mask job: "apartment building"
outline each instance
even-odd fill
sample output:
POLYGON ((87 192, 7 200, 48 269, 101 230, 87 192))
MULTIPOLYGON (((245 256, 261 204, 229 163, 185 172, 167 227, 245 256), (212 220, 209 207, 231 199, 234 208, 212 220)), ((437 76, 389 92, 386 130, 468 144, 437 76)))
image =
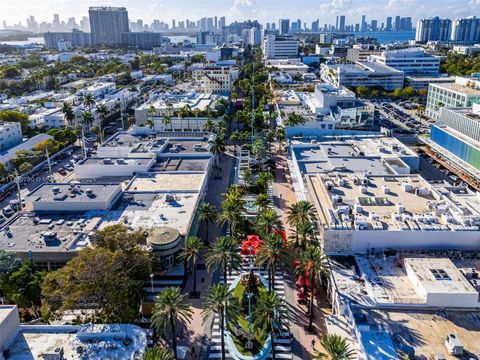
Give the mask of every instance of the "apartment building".
POLYGON ((6 122, 0 122, 0 152, 11 148, 21 143, 22 143, 22 132, 20 123, 6 122))
POLYGON ((239 69, 234 66, 209 66, 201 68, 193 70, 192 75, 193 80, 197 83, 199 91, 205 93, 225 93, 231 91, 233 84, 233 82, 237 80, 239 75, 239 69))
POLYGON ((436 119, 438 119, 440 115, 440 110, 442 107, 453 108, 469 108, 475 103, 480 103, 480 78, 466 77, 456 77, 454 83, 433 83, 429 85, 426 107, 426 115, 436 119))
POLYGON ((266 34, 263 40, 263 53, 265 59, 294 58, 298 56, 299 43, 297 38, 282 36, 278 36, 274 34, 266 34))

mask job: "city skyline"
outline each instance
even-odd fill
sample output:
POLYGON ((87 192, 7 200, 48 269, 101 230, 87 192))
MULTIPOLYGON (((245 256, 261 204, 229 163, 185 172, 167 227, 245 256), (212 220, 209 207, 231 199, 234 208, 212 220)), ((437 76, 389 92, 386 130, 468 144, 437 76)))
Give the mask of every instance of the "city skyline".
POLYGON ((88 16, 88 7, 101 5, 112 6, 126 6, 131 20, 142 19, 146 24, 156 19, 167 22, 173 19, 182 20, 189 18, 195 20, 205 16, 227 16, 227 22, 238 20, 256 19, 263 23, 270 22, 277 22, 280 18, 300 19, 309 22, 319 19, 321 24, 331 24, 335 22, 331 15, 345 15, 347 24, 362 23, 362 15, 366 15, 367 21, 377 20, 379 24, 385 21, 387 16, 411 16, 414 23, 420 18, 435 16, 451 18, 473 16, 480 5, 480 0, 471 0, 467 1, 451 0, 440 4, 432 0, 423 1, 413 0, 371 0, 367 1, 353 0, 300 0, 295 2, 264 0, 235 0, 229 1, 211 0, 203 2, 201 8, 197 7, 192 11, 193 5, 199 5, 191 0, 169 1, 124 0, 116 1, 92 1, 86 4, 70 0, 60 1, 46 0, 40 4, 32 1, 25 1, 19 4, 13 0, 3 0, 1 7, 3 11, 0 21, 5 21, 10 25, 21 23, 26 26, 28 16, 34 16, 37 22, 52 21, 54 13, 59 14, 63 21, 73 16, 78 23, 84 16, 88 16), (415 13, 410 12, 415 7, 415 13))

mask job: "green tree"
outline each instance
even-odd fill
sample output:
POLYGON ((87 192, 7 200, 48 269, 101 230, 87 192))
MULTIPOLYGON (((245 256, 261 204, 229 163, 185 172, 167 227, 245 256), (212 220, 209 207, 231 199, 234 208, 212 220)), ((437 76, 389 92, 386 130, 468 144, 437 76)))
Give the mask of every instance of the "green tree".
POLYGON ((178 256, 179 259, 185 261, 192 270, 193 267, 193 293, 195 297, 197 293, 196 288, 196 266, 198 258, 204 250, 204 245, 199 237, 193 236, 189 236, 185 241, 185 246, 180 252, 178 256))
POLYGON ((199 222, 205 226, 205 233, 204 242, 206 245, 209 241, 209 225, 215 222, 215 221, 217 217, 217 211, 214 205, 207 202, 204 202, 199 205, 198 210, 199 222))
POLYGON ((94 242, 97 246, 113 251, 119 250, 126 253, 130 253, 139 250, 139 245, 142 245, 145 241, 145 235, 139 230, 131 232, 127 226, 120 224, 115 224, 106 227, 96 232, 94 236, 94 242))
POLYGON ((285 130, 283 127, 277 127, 276 132, 276 137, 279 142, 279 150, 282 151, 283 149, 283 145, 282 147, 283 141, 284 141, 286 137, 285 130))
POLYGON ((266 155, 267 148, 264 140, 259 138, 257 138, 253 141, 252 148, 252 153, 258 161, 259 160, 263 159, 267 156, 266 155))
POLYGON ((221 226, 228 224, 231 237, 237 238, 237 232, 238 226, 246 219, 243 213, 244 209, 244 201, 236 201, 226 199, 222 204, 222 210, 217 218, 217 223, 221 226))
POLYGON ((402 89, 398 88, 396 88, 393 92, 393 96, 399 98, 401 98, 403 96, 403 92, 402 89))
POLYGON ((272 201, 269 196, 265 193, 260 193, 255 200, 254 205, 257 206, 260 211, 267 210, 272 203, 272 201))
POLYGON ((75 118, 75 114, 73 110, 72 105, 68 102, 64 102, 62 106, 62 110, 61 110, 64 116, 64 120, 65 120, 67 126, 71 126, 73 121, 75 118))
POLYGON ((305 124, 305 118, 300 115, 299 115, 294 112, 293 112, 289 114, 287 118, 284 122, 285 126, 290 127, 300 126, 304 124, 305 124))
POLYGON ((0 163, 0 178, 3 178, 7 176, 8 175, 8 171, 6 166, 5 163, 0 163))
POLYGON ((20 258, 18 258, 16 254, 2 250, 0 250, 0 277, 6 274, 9 274, 15 270, 17 270, 22 264, 22 262, 20 258))
POLYGON ((296 225, 293 231, 293 235, 291 237, 293 241, 293 246, 295 250, 301 249, 304 250, 308 245, 312 245, 316 243, 315 235, 314 232, 314 228, 311 222, 305 221, 296 225))
POLYGON ((308 246, 305 251, 302 252, 296 272, 297 277, 307 275, 310 289, 309 314, 309 321, 308 328, 311 332, 313 329, 313 323, 314 309, 313 305, 315 286, 317 283, 321 283, 322 276, 328 273, 328 266, 326 258, 321 249, 315 246, 308 246))
POLYGON ((272 359, 276 360, 275 343, 275 328, 281 329, 285 327, 288 319, 288 313, 284 301, 276 293, 272 292, 273 293, 264 293, 261 295, 257 304, 253 311, 252 316, 254 320, 253 325, 255 328, 270 332, 270 335, 272 347, 272 359))
POLYGON ((267 193, 269 184, 274 180, 274 178, 272 174, 268 172, 260 172, 255 182, 256 186, 259 188, 262 193, 267 193))
POLYGON ((210 153, 214 156, 216 164, 217 169, 219 166, 220 157, 225 153, 226 149, 224 138, 220 136, 216 136, 214 139, 209 141, 210 147, 210 153))
POLYGON ((236 297, 234 297, 232 291, 229 291, 227 284, 215 284, 210 289, 209 295, 205 299, 204 304, 204 308, 202 312, 204 324, 213 313, 219 315, 221 336, 221 342, 222 360, 225 360, 225 346, 224 337, 225 323, 230 322, 236 322, 241 315, 240 306, 236 297))
POLYGON ((215 128, 215 125, 212 120, 209 116, 203 126, 203 130, 207 131, 208 132, 213 132, 215 128))
MULTIPOLYGON (((298 247, 299 241, 299 225, 303 223, 312 222, 316 219, 316 212, 315 208, 313 204, 305 200, 301 200, 295 204, 288 207, 287 212, 287 220, 290 226, 296 229, 295 236, 295 242, 298 247)), ((306 224, 301 226, 306 227, 306 224)), ((305 231, 301 232, 305 234, 305 231)))
POLYGON ((415 96, 416 94, 415 90, 411 87, 405 87, 402 91, 402 96, 407 98, 411 98, 415 96))
POLYGON ((255 227, 258 233, 264 235, 271 234, 273 230, 280 231, 284 229, 280 216, 274 209, 269 208, 259 212, 255 220, 255 227))
POLYGON ((368 87, 364 86, 360 86, 356 88, 356 92, 358 96, 363 97, 365 97, 369 95, 370 91, 368 87))
POLYGON ((249 293, 250 295, 250 304, 252 305, 252 309, 256 304, 259 296, 259 292, 258 287, 259 279, 254 273, 252 268, 248 274, 246 283, 242 294, 241 303, 243 314, 248 314, 249 304, 249 293))
POLYGON ((32 263, 28 261, 24 261, 18 269, 16 264, 12 263, 13 259, 5 259, 13 269, 5 273, 0 279, 1 288, 7 303, 13 303, 24 309, 28 308, 32 308, 36 314, 38 308, 41 304, 41 290, 40 286, 45 276, 45 272, 40 272, 36 271, 32 263))
POLYGON ((210 272, 220 269, 222 270, 224 283, 226 285, 228 273, 240 269, 241 263, 241 258, 237 241, 231 237, 222 236, 218 238, 211 248, 206 257, 206 263, 207 267, 210 272))
POLYGON ((143 287, 150 271, 150 258, 148 253, 139 249, 131 253, 124 252, 119 249, 113 251, 99 246, 98 248, 86 248, 82 250, 62 268, 48 273, 42 285, 43 311, 54 316, 61 315, 64 311, 86 306, 93 310, 92 316, 88 316, 85 320, 96 323, 129 323, 137 320, 139 307, 144 294, 143 287))
POLYGON ((15 122, 20 123, 22 131, 22 133, 27 133, 29 128, 29 119, 28 115, 17 111, 9 110, 2 110, 4 111, 0 111, 0 121, 5 122, 15 122))
POLYGON ((178 359, 177 352, 177 325, 184 326, 191 322, 193 311, 190 305, 184 302, 184 296, 181 292, 180 288, 169 287, 160 292, 156 301, 152 312, 151 325, 159 334, 166 335, 170 334, 172 337, 172 346, 175 358, 178 359))
POLYGON ((290 250, 288 246, 279 234, 269 234, 265 237, 263 237, 264 243, 260 245, 255 256, 255 260, 258 266, 263 266, 268 269, 269 285, 269 290, 271 293, 274 289, 275 283, 275 275, 277 266, 285 270, 289 267, 291 261, 290 250))
POLYGON ((356 352, 350 348, 350 346, 345 338, 335 334, 329 334, 324 336, 320 339, 320 343, 324 350, 323 352, 315 351, 312 360, 352 360, 356 358, 356 352))
POLYGON ((176 358, 175 357, 171 351, 165 347, 158 345, 155 346, 146 350, 142 358, 142 360, 173 360, 176 358))
POLYGON ((85 127, 89 128, 92 126, 93 122, 93 117, 91 113, 92 112, 86 111, 82 113, 82 121, 85 127))
POLYGON ((19 169, 18 167, 20 173, 23 174, 27 173, 33 169, 33 165, 27 162, 23 162, 25 163, 20 164, 19 169))

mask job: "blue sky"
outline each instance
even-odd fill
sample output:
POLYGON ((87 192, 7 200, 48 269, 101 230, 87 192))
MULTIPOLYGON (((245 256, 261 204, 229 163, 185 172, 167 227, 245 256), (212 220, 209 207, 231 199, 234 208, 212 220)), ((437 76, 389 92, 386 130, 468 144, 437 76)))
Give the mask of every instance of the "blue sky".
POLYGON ((286 17, 293 19, 299 18, 308 23, 319 17, 321 24, 334 23, 336 15, 343 14, 347 16, 347 23, 359 22, 361 15, 365 14, 369 20, 376 19, 381 23, 390 15, 412 16, 415 22, 418 18, 437 15, 443 17, 455 18, 475 15, 480 17, 480 0, 165 0, 161 1, 151 0, 0 0, 0 20, 6 20, 9 24, 20 21, 24 24, 28 15, 34 15, 38 21, 51 21, 53 13, 59 13, 63 20, 74 15, 77 21, 83 16, 87 16, 88 6, 99 5, 127 6, 131 21, 140 18, 148 22, 157 19, 170 22, 172 18, 179 20, 187 18, 194 20, 204 16, 226 16, 227 22, 251 18, 262 22, 273 21, 286 17))

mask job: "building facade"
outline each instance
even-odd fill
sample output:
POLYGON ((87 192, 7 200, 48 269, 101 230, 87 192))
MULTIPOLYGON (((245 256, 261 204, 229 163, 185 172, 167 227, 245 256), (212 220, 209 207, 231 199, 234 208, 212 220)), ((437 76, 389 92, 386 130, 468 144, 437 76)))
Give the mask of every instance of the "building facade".
POLYGON ((470 44, 472 44, 480 42, 480 19, 475 17, 463 18, 453 20, 452 25, 451 40, 455 42, 460 42, 470 44))
POLYGON ((16 123, 10 122, 0 122, 0 152, 11 148, 21 143, 22 143, 22 133, 20 123, 14 122, 16 123))
POLYGON ((405 75, 439 76, 439 72, 440 58, 426 54, 424 50, 420 48, 407 48, 407 49, 384 51, 380 54, 374 54, 369 58, 372 60, 383 64, 404 72, 405 75))
POLYGON ((471 107, 475 103, 480 103, 480 79, 476 78, 456 77, 455 82, 453 83, 431 83, 429 86, 426 107, 426 115, 436 119, 438 119, 440 114, 440 109, 443 107, 464 108, 471 107))
POLYGON ((128 32, 129 32, 129 23, 127 10, 123 7, 89 7, 89 15, 92 38, 93 45, 118 45, 122 44, 122 34, 128 32))
POLYGON ((417 25, 416 32, 416 36, 415 41, 424 43, 430 41, 449 41, 451 37, 452 21, 449 19, 441 19, 438 17, 434 17, 432 18, 423 18, 418 20, 417 25))
POLYGON ((294 58, 298 56, 298 52, 299 44, 298 39, 290 37, 279 36, 272 34, 267 34, 263 40, 263 53, 265 59, 294 58))
POLYGON ((209 66, 210 67, 200 68, 193 70, 192 75, 193 80, 199 85, 199 90, 204 93, 223 93, 231 91, 234 81, 238 79, 239 71, 237 67, 231 67, 209 66))

